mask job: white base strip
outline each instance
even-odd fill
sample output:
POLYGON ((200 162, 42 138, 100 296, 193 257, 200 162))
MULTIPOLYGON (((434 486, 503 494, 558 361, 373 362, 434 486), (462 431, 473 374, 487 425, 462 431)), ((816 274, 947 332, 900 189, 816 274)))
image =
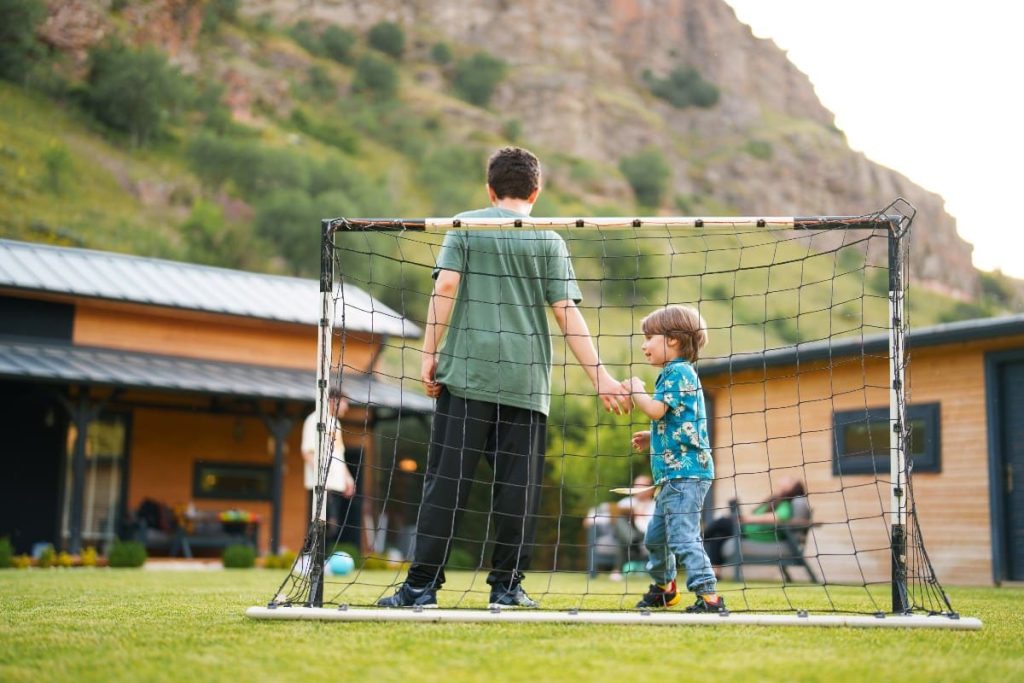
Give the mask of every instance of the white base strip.
POLYGON ((956 630, 981 630, 982 622, 976 618, 951 618, 946 616, 902 615, 869 616, 859 615, 818 615, 730 613, 726 615, 710 614, 689 614, 684 612, 596 611, 580 611, 576 612, 512 609, 496 611, 461 609, 415 609, 331 608, 283 607, 252 607, 246 610, 246 616, 256 619, 345 621, 460 623, 508 623, 512 622, 624 624, 649 625, 715 625, 820 626, 841 626, 863 628, 926 628, 956 630))

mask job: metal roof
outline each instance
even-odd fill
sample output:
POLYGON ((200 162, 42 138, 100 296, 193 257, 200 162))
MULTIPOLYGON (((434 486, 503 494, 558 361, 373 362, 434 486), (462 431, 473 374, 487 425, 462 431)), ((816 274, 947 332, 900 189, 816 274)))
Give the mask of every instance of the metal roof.
MULTIPOLYGON (((253 399, 315 401, 315 372, 291 369, 203 360, 27 340, 0 338, 0 379, 34 380, 51 383, 78 383, 114 387, 207 394, 253 399)), ((344 392, 354 404, 420 413, 433 411, 432 399, 364 375, 353 375, 343 377, 344 392)))
MULTIPOLYGON (((284 322, 316 325, 319 317, 319 282, 315 280, 255 273, 116 253, 29 243, 0 239, 0 287, 150 305, 284 322)), ((358 287, 344 284, 344 310, 337 310, 337 320, 343 320, 346 330, 417 338, 422 333, 417 326, 358 287)))
MULTIPOLYGON (((703 377, 752 369, 775 367, 868 353, 887 354, 889 337, 887 332, 863 336, 801 343, 794 346, 760 352, 741 353, 725 358, 701 361, 698 370, 703 377)), ((967 320, 908 330, 906 344, 909 349, 1018 335, 1024 335, 1024 314, 1008 316, 967 320)))

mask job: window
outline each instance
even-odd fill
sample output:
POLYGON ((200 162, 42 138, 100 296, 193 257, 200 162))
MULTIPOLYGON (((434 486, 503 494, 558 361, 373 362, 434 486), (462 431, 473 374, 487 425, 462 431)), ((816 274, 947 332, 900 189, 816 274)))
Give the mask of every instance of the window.
MULTIPOLYGON (((889 409, 885 408, 837 412, 833 416, 833 475, 889 473, 890 469, 890 432, 889 409)), ((914 472, 940 472, 940 405, 936 403, 907 406, 907 417, 909 432, 907 455, 912 460, 914 472)))
POLYGON ((265 466, 245 464, 198 462, 195 465, 193 494, 195 498, 205 498, 251 500, 271 500, 273 474, 271 466, 265 466))

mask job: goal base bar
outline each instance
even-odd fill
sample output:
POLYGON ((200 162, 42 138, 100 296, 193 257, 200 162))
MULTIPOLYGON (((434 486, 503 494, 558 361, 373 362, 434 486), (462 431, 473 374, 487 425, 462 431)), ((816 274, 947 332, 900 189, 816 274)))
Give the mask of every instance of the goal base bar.
POLYGON ((877 628, 924 628, 954 630, 980 630, 983 622, 976 618, 953 618, 943 615, 893 615, 875 616, 853 615, 848 616, 820 615, 729 613, 725 615, 711 614, 690 614, 678 612, 604 611, 554 611, 538 610, 402 609, 281 607, 272 608, 255 606, 246 610, 246 616, 256 619, 275 620, 288 620, 451 623, 558 623, 617 624, 666 626, 673 625, 705 626, 742 625, 877 628))

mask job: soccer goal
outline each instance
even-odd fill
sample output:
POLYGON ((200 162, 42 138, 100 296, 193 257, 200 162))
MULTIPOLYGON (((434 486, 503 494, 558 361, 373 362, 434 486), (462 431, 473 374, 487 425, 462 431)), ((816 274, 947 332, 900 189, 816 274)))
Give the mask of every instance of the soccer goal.
MULTIPOLYGON (((495 622, 504 620, 579 621, 649 624, 726 623, 980 628, 977 619, 960 618, 936 576, 921 533, 928 514, 914 506, 913 465, 929 451, 930 424, 914 410, 907 379, 908 265, 913 207, 899 199, 881 211, 860 216, 453 219, 334 219, 322 221, 317 397, 321 434, 319 476, 303 551, 267 605, 247 611, 254 618, 495 622), (691 304, 707 320, 709 341, 696 365, 708 405, 708 428, 715 474, 703 511, 704 535, 729 612, 721 616, 639 610, 634 606, 649 584, 643 535, 651 504, 642 477, 650 474, 649 455, 631 449, 631 435, 651 423, 638 409, 625 416, 606 412, 552 317, 552 367, 542 476, 538 476, 538 501, 524 524, 530 559, 522 585, 541 608, 532 610, 488 609, 488 579, 495 542, 495 476, 486 453, 458 486, 469 490, 446 539, 449 560, 438 609, 382 609, 374 606, 402 582, 414 556, 432 418, 421 384, 419 340, 346 330, 345 312, 357 311, 381 322, 395 316, 423 327, 444 234, 452 230, 560 236, 568 248, 583 314, 602 362, 617 381, 639 376, 652 391, 657 371, 641 354, 641 318, 669 304, 691 304), (348 462, 358 482, 358 494, 334 520, 327 513, 330 496, 325 490, 334 441, 326 431, 328 386, 363 392, 349 397, 365 409, 343 423, 344 441, 361 446, 361 456, 348 462), (363 349, 355 359, 355 334, 373 348, 374 383, 358 380, 368 366, 363 349)), ((468 245, 462 261, 471 271, 475 257, 468 245)), ((542 360, 511 357, 497 362, 528 364, 542 360)))

